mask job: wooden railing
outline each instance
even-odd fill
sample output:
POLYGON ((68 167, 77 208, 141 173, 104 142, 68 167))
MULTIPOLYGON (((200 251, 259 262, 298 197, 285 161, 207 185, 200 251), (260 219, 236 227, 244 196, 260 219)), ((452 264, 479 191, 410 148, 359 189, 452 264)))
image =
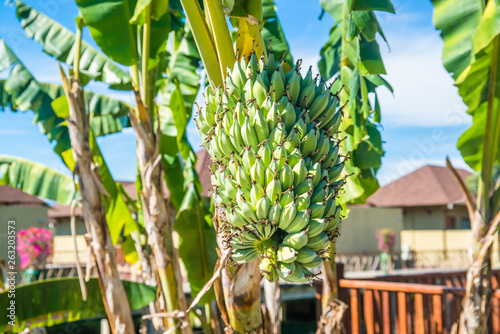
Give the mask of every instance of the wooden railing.
MULTIPOLYGON (((452 327, 459 319, 462 301, 465 290, 465 271, 451 271, 446 272, 387 276, 361 280, 355 280, 339 278, 339 298, 349 306, 344 323, 348 333, 365 333, 369 334, 382 333, 430 333, 434 334, 443 333, 450 333, 452 327)), ((492 274, 491 313, 489 319, 489 333, 500 333, 500 299, 499 280, 500 270, 494 270, 492 274)), ((343 274, 342 266, 340 267, 339 274, 343 274)))
MULTIPOLYGON (((468 250, 453 250, 448 252, 438 251, 427 251, 411 252, 405 261, 401 260, 401 252, 396 252, 392 254, 392 266, 398 268, 434 268, 437 270, 453 267, 458 267, 465 268, 469 265, 468 254, 468 250)), ((349 272, 370 271, 381 270, 380 265, 380 252, 375 251, 371 252, 338 252, 336 255, 336 262, 340 262, 344 264, 345 271, 349 272)))

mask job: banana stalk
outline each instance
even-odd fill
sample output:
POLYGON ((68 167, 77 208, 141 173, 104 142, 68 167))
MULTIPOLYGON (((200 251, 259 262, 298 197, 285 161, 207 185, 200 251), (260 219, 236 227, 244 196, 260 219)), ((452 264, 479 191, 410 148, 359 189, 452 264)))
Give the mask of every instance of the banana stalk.
MULTIPOLYGON (((142 188, 139 195, 141 199, 144 218, 144 224, 148 237, 148 242, 152 250, 157 277, 165 303, 166 312, 171 312, 176 310, 185 311, 187 307, 183 290, 178 251, 174 247, 172 238, 173 228, 173 220, 163 196, 162 185, 163 173, 159 148, 161 132, 159 128, 155 130, 155 124, 159 126, 160 121, 155 123, 155 114, 156 110, 153 99, 156 94, 155 85, 150 83, 155 77, 156 69, 148 68, 151 21, 150 16, 150 4, 146 8, 146 18, 143 28, 142 44, 144 49, 139 63, 131 67, 136 104, 135 111, 130 113, 130 120, 136 135, 136 153, 139 172, 142 183, 142 188), (141 68, 142 82, 138 82, 139 74, 139 68, 141 68)), ((185 319, 178 320, 171 318, 166 318, 165 325, 171 332, 189 334, 193 332, 189 324, 189 319, 187 314, 185 319)), ((151 313, 155 310, 156 306, 150 305, 151 313)), ((156 325, 159 325, 156 318, 156 325)))
MULTIPOLYGON (((254 261, 241 265, 236 268, 231 268, 227 266, 221 271, 221 276, 214 284, 216 298, 223 320, 228 328, 227 333, 243 333, 262 334, 264 333, 261 309, 261 291, 260 287, 261 277, 258 258, 254 261)), ((222 215, 222 210, 215 207, 214 220, 214 224, 217 232, 217 240, 219 251, 219 255, 223 253, 225 242, 220 231, 220 226, 224 223, 221 221, 222 215)))
POLYGON ((262 322, 261 307, 260 302, 261 298, 260 285, 260 278, 259 263, 257 259, 246 264, 242 265, 234 271, 226 267, 222 272, 221 277, 225 302, 226 308, 228 312, 229 322, 230 327, 235 331, 239 333, 263 333, 262 322))
POLYGON ((92 248, 97 267, 99 284, 101 291, 105 308, 109 321, 112 333, 135 333, 134 324, 132 320, 130 308, 123 285, 118 274, 116 254, 109 232, 106 221, 104 205, 102 199, 103 194, 101 190, 103 186, 93 160, 93 156, 89 142, 89 124, 88 115, 85 111, 85 102, 79 80, 73 77, 67 78, 60 67, 65 94, 68 101, 69 111, 69 118, 68 127, 75 164, 75 172, 79 178, 80 189, 82 196, 84 219, 87 229, 92 239, 92 248))
MULTIPOLYGON (((225 267, 215 288, 216 292, 217 302, 221 310, 226 325, 236 331, 242 333, 263 333, 260 300, 260 284, 261 278, 258 260, 242 265, 235 269, 225 267)), ((193 28, 193 34, 210 81, 212 89, 223 84, 227 66, 232 69, 235 57, 230 37, 223 14, 221 6, 213 4, 208 0, 208 17, 211 26, 209 28, 203 17, 198 2, 194 0, 181 0, 187 18, 193 28)), ((222 235, 217 228, 220 252, 222 249, 222 235)), ((258 24, 253 30, 253 35, 259 35, 262 41, 258 24)), ((215 207, 215 222, 218 217, 218 207, 215 207)), ((253 42, 249 40, 245 47, 252 47, 253 42)), ((264 46, 263 40, 258 46, 264 46)))
MULTIPOLYGON (((165 299, 167 311, 179 310, 183 311, 187 308, 184 294, 182 288, 182 279, 180 271, 178 251, 174 248, 172 237, 173 226, 162 191, 162 173, 159 149, 159 138, 155 138, 149 122, 145 124, 132 112, 130 118, 136 134, 137 145, 136 150, 139 170, 142 181, 142 189, 140 195, 143 206, 144 222, 148 237, 148 242, 152 248, 159 281, 165 299)), ((140 97, 139 92, 135 92, 137 109, 145 108, 140 97)), ((180 329, 181 333, 192 333, 191 327, 187 326, 180 329)), ((173 319, 168 319, 168 327, 177 326, 177 321, 173 319)))
POLYGON ((281 312, 280 291, 279 282, 270 282, 267 280, 263 280, 266 307, 267 315, 266 319, 269 323, 267 327, 267 331, 271 334, 281 334, 281 312))

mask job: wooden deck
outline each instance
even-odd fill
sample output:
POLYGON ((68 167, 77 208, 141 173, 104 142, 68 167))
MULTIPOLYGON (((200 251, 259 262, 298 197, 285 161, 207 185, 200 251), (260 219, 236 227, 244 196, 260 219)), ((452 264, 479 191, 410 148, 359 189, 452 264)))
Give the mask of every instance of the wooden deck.
MULTIPOLYGON (((360 333, 374 334, 379 333, 413 333, 417 334, 424 333, 450 333, 453 325, 458 321, 461 310, 461 303, 465 291, 466 271, 456 271, 419 274, 396 275, 359 280, 347 279, 343 278, 343 269, 341 264, 338 268, 339 280, 339 298, 349 306, 344 322, 347 332, 355 334, 360 333)), ((500 279, 500 270, 493 270, 491 278, 492 284, 492 307, 489 322, 489 333, 500 333, 500 292, 498 283, 500 279)))

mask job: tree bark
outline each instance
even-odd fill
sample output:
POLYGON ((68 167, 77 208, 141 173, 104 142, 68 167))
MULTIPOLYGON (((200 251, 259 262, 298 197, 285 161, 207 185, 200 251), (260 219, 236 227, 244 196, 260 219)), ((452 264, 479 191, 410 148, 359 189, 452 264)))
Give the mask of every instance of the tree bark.
MULTIPOLYGON (((222 269, 221 276, 214 284, 216 299, 222 314, 222 317, 227 326, 226 333, 241 333, 264 334, 261 306, 261 287, 260 289, 261 276, 259 266, 259 258, 248 263, 234 267, 230 267, 231 263, 222 269)), ((226 247, 219 227, 223 223, 217 207, 214 213, 214 226, 217 232, 217 241, 219 250, 219 258, 226 247)))
MULTIPOLYGON (((166 310, 170 312, 176 310, 185 311, 187 307, 182 285, 183 281, 181 276, 178 251, 174 247, 172 238, 173 222, 169 214, 162 190, 162 169, 160 160, 159 143, 160 130, 157 128, 156 139, 147 118, 147 114, 144 110, 140 112, 142 119, 137 118, 135 114, 131 113, 130 118, 136 134, 137 146, 136 150, 138 165, 142 182, 142 189, 140 193, 144 218, 145 229, 148 235, 148 242, 152 249, 159 281, 165 300, 166 310)), ((179 332, 188 334, 192 332, 187 315, 179 332)), ((137 91, 136 98, 138 110, 145 109, 137 91)), ((168 319, 168 327, 178 326, 178 321, 174 319, 168 319)))
MULTIPOLYGON (((129 303, 122 282, 119 277, 117 267, 116 252, 111 240, 105 216, 105 210, 102 200, 103 188, 98 171, 99 166, 95 165, 89 143, 89 126, 88 115, 85 111, 85 105, 80 84, 77 79, 70 78, 69 85, 65 85, 65 91, 68 102, 70 115, 68 123, 68 127, 74 159, 76 163, 75 171, 79 179, 79 185, 82 196, 84 220, 92 239, 91 245, 97 266, 98 278, 106 311, 110 324, 113 333, 135 333, 129 303)), ((67 78, 63 77, 64 82, 67 83, 67 78)))
POLYGON ((269 320, 270 324, 270 334, 281 334, 281 312, 280 289, 279 282, 270 282, 264 278, 263 282, 265 298, 266 307, 269 320))
POLYGON ((339 293, 338 288, 337 266, 335 262, 335 242, 330 242, 329 251, 327 255, 329 260, 325 260, 322 265, 323 275, 322 294, 321 298, 322 312, 318 325, 317 334, 343 333, 345 331, 342 322, 343 316, 348 306, 337 298, 339 293))
POLYGON ((238 333, 263 333, 261 307, 261 292, 260 285, 261 277, 259 267, 259 258, 248 263, 241 265, 233 272, 227 267, 223 269, 221 276, 225 304, 231 328, 238 333))
POLYGON ((472 259, 471 264, 467 272, 465 295, 462 304, 463 308, 460 319, 459 333, 487 333, 487 323, 490 310, 491 264, 491 253, 492 249, 491 245, 486 245, 488 233, 488 228, 491 224, 486 225, 479 212, 476 211, 475 217, 471 217, 473 237, 471 248, 472 259))

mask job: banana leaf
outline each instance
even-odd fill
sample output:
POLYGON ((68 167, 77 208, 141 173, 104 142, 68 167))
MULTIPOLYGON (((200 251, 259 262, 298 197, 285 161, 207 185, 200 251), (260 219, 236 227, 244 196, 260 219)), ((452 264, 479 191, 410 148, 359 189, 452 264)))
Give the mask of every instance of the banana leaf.
MULTIPOLYGON (((69 115, 68 106, 63 89, 58 85, 38 83, 31 74, 10 50, 6 44, 0 38, 0 50, 7 54, 9 61, 5 61, 0 69, 10 66, 14 66, 5 82, 0 81, 2 104, 0 108, 9 107, 14 110, 18 109, 23 110, 32 109, 35 114, 35 121, 41 125, 41 130, 52 141, 57 141, 54 149, 61 157, 63 161, 69 169, 73 170, 75 164, 72 153, 70 140, 65 117, 69 115)), ((122 102, 103 96, 86 91, 84 96, 88 104, 91 129, 91 144, 102 181, 109 197, 105 196, 106 216, 112 240, 114 244, 125 241, 130 237, 130 233, 139 229, 124 199, 119 192, 95 141, 94 130, 100 135, 102 135, 121 130, 124 125, 129 126, 128 114, 129 106, 122 102)), ((124 251, 127 261, 133 263, 137 261, 138 257, 136 250, 130 247, 125 247, 124 251)), ((26 178, 26 181, 35 182, 36 178, 26 178)), ((30 184, 24 187, 36 187, 36 183, 30 184)))
POLYGON ((288 43, 285 36, 280 22, 276 12, 276 6, 273 0, 263 0, 262 5, 264 24, 262 31, 262 36, 266 44, 267 50, 269 54, 270 50, 270 43, 267 42, 271 41, 272 43, 273 53, 276 60, 281 58, 283 56, 283 52, 286 51, 285 61, 289 64, 293 64, 293 60, 288 43))
MULTIPOLYGON (((73 66, 75 47, 75 35, 70 31, 55 21, 20 1, 16 1, 17 15, 25 32, 28 37, 33 39, 41 44, 44 52, 60 61, 73 66)), ((129 74, 124 71, 109 58, 92 47, 84 41, 82 41, 81 50, 80 67, 80 71, 86 75, 97 81, 101 81, 109 85, 110 89, 129 90, 132 88, 129 74)), ((114 31, 120 30, 113 26, 114 31)))
POLYGON ((3 155, 0 155, 0 175, 4 175, 0 180, 0 184, 17 188, 29 194, 46 199, 55 201, 62 204, 69 205, 78 195, 73 182, 72 178, 47 167, 41 164, 15 157, 3 155))
POLYGON ((441 30, 441 36, 444 42, 442 59, 446 70, 451 73, 455 80, 471 63, 473 56, 472 36, 475 32, 479 24, 481 18, 483 5, 483 0, 433 0, 432 3, 434 7, 434 24, 437 30, 441 30))
MULTIPOLYGON (((211 223, 211 214, 201 196, 202 188, 195 168, 197 157, 187 138, 186 127, 191 117, 192 109, 186 108, 184 102, 186 97, 181 94, 181 85, 178 78, 174 77, 171 84, 176 88, 168 97, 168 106, 163 104, 160 108, 161 115, 171 121, 169 130, 166 134, 176 140, 171 140, 172 144, 177 148, 183 160, 183 168, 179 166, 179 172, 183 174, 183 179, 167 179, 167 184, 171 193, 171 197, 175 195, 172 190, 178 191, 175 194, 183 201, 179 206, 174 229, 179 235, 179 254, 187 270, 187 274, 193 296, 197 295, 204 285, 211 277, 217 260, 215 231, 211 223)), ((213 299, 213 292, 211 291, 200 300, 200 305, 213 299)))
POLYGON ((381 110, 376 88, 383 85, 392 92, 392 86, 382 77, 386 72, 377 41, 374 39, 378 33, 385 41, 385 36, 373 11, 382 10, 389 12, 395 12, 390 1, 321 0, 320 3, 324 10, 331 15, 334 20, 334 24, 331 29, 329 38, 320 52, 321 58, 317 65, 324 80, 328 80, 335 77, 340 78, 332 88, 333 94, 343 85, 340 95, 341 104, 348 102, 342 111, 350 117, 344 117, 339 138, 345 138, 341 145, 341 149, 344 155, 348 154, 351 158, 345 163, 344 175, 350 175, 346 180, 345 192, 342 196, 342 203, 362 203, 379 188, 376 174, 381 165, 384 153, 380 131, 376 125, 381 122, 381 110), (374 95, 374 104, 371 103, 368 97, 370 93, 374 95))
POLYGON ((393 5, 392 5, 391 1, 387 0, 348 0, 348 5, 350 10, 353 11, 376 10, 389 12, 395 14, 395 10, 393 5))
MULTIPOLYGON (((15 292, 15 298, 10 297, 8 291, 0 293, 0 306, 7 316, 2 316, 0 320, 0 332, 8 331, 16 333, 21 332, 28 328, 40 326, 50 327, 65 322, 70 322, 82 319, 97 317, 105 317, 105 312, 97 278, 92 278, 86 283, 87 293, 87 300, 83 302, 78 277, 68 278, 51 279, 16 287, 15 292), (10 313, 9 308, 12 301, 15 301, 15 324, 12 328, 8 323, 12 320, 8 317, 10 313)), ((132 310, 137 310, 143 308, 156 299, 157 288, 140 283, 128 281, 122 281, 132 310)))
POLYGON ((159 90, 160 100, 159 111, 162 134, 160 142, 160 151, 162 155, 162 163, 165 170, 165 178, 173 205, 179 210, 186 191, 182 157, 196 159, 195 155, 191 156, 192 148, 187 140, 185 128, 191 117, 194 102, 198 93, 200 86, 199 82, 200 78, 196 72, 200 65, 200 57, 193 37, 188 25, 186 24, 183 31, 171 35, 173 39, 169 45, 166 71, 169 77, 161 81, 162 85, 159 90), (176 116, 178 121, 173 121, 176 116), (180 150, 182 155, 178 156, 180 150))
POLYGON ((473 117, 473 125, 463 133, 459 139, 457 145, 466 163, 473 169, 477 171, 491 172, 494 164, 500 162, 500 116, 497 111, 500 105, 500 61, 499 57, 500 47, 500 4, 498 0, 488 1, 484 8, 482 0, 470 1, 432 1, 435 8, 434 22, 437 29, 441 29, 441 35, 444 41, 443 54, 443 64, 454 78, 459 93, 468 108, 467 112, 473 117), (489 150, 483 149, 487 138, 489 143, 489 150))
MULTIPOLYGON (((179 254, 187 270, 187 277, 189 281, 191 289, 191 294, 193 297, 197 295, 208 280, 212 277, 217 258, 216 248, 217 248, 215 232, 212 222, 212 214, 204 205, 199 193, 193 183, 189 186, 176 218, 174 226, 175 231, 179 234, 179 254)), ((214 299, 212 288, 198 303, 202 305, 207 302, 214 299)))
MULTIPOLYGON (((38 82, 20 60, 14 54, 2 39, 0 39, 0 57, 3 61, 0 65, 0 72, 12 66, 6 80, 0 80, 0 108, 2 112, 7 106, 13 111, 22 110, 20 111, 32 110, 35 115, 34 121, 39 124, 41 132, 45 134, 50 141, 56 141, 55 152, 60 156, 70 148, 69 136, 64 118, 57 115, 53 105, 53 101, 65 95, 61 85, 42 83, 38 82)), ((85 99, 89 104, 91 128, 98 137, 121 131, 123 127, 129 127, 128 111, 131 107, 121 101, 88 91, 84 91, 85 99)))
POLYGON ((128 66, 136 64, 139 58, 137 47, 141 45, 137 41, 138 34, 136 25, 143 25, 146 21, 145 9, 149 5, 151 14, 149 43, 150 67, 157 63, 157 54, 164 49, 171 27, 172 14, 170 10, 168 1, 155 0, 121 1, 77 0, 77 4, 94 40, 107 56, 120 64, 128 66))

